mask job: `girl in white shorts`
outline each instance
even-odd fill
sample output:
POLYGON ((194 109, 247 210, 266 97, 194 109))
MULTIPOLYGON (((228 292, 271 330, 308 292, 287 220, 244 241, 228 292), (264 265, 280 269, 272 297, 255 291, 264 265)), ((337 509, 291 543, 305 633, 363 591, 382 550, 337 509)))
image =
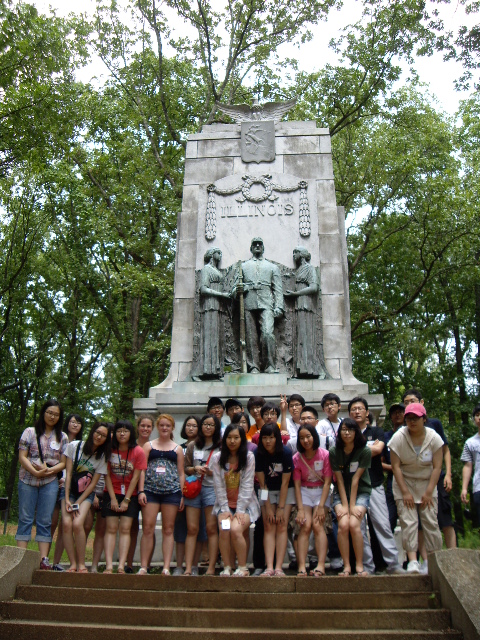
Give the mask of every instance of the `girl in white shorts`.
POLYGON ((298 513, 296 519, 297 524, 301 527, 298 539, 298 551, 297 555, 298 567, 298 576, 307 576, 306 565, 310 532, 313 526, 314 537, 318 560, 318 566, 309 574, 317 577, 325 576, 325 562, 328 544, 326 533, 324 528, 325 518, 329 505, 329 490, 332 477, 332 472, 329 460, 329 452, 321 448, 318 433, 314 427, 305 424, 299 430, 297 438, 297 452, 293 457, 294 470, 293 476, 298 513))

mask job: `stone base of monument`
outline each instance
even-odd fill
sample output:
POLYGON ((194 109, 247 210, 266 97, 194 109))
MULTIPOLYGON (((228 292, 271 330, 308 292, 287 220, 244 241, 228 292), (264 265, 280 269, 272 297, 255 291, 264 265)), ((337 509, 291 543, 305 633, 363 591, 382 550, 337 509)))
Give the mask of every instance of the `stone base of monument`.
MULTIPOLYGON (((352 380, 351 385, 336 379, 301 379, 289 378, 284 374, 230 374, 224 375, 223 380, 173 382, 171 387, 160 386, 151 388, 149 398, 138 398, 134 400, 134 410, 137 415, 144 412, 158 413, 163 412, 171 414, 176 419, 176 433, 178 433, 186 416, 191 414, 200 415, 205 413, 209 397, 219 397, 224 401, 230 398, 237 398, 246 409, 248 399, 253 396, 262 396, 267 401, 279 402, 281 394, 289 395, 296 393, 303 395, 307 404, 315 406, 319 412, 319 418, 323 417, 320 402, 323 395, 328 392, 337 394, 341 398, 342 408, 341 417, 346 416, 347 403, 357 395, 361 395, 367 399, 370 409, 378 419, 384 406, 382 394, 369 394, 367 384, 352 380)), ((224 422, 228 422, 228 418, 224 415, 224 422)))

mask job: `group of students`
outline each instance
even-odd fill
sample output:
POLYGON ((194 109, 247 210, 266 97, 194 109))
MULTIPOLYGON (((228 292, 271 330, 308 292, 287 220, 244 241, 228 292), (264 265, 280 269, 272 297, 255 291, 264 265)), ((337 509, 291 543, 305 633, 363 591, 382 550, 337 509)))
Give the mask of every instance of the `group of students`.
MULTIPOLYGON (((20 438, 19 523, 16 538, 18 546, 26 547, 36 515, 36 538, 42 558, 41 568, 61 570, 60 559, 63 548, 67 551, 71 572, 85 573, 86 541, 96 515, 92 570, 96 571, 103 550, 105 554, 105 573, 112 573, 115 546, 118 533, 118 573, 132 573, 140 509, 143 516, 139 575, 148 574, 153 555, 157 517, 161 512, 162 530, 163 574, 169 575, 176 542, 176 575, 196 575, 203 546, 208 549, 207 575, 214 575, 219 550, 224 565, 220 575, 246 577, 251 525, 255 523, 253 542, 254 575, 284 576, 283 564, 287 549, 296 556, 297 576, 307 576, 308 557, 313 544, 317 560, 309 575, 324 577, 326 557, 342 559, 341 576, 366 576, 376 571, 369 539, 377 545, 389 573, 403 573, 393 533, 390 499, 392 494, 402 530, 404 548, 408 557, 407 572, 421 571, 417 560, 419 519, 426 553, 442 548, 442 539, 437 519, 437 489, 446 445, 442 437, 429 427, 421 396, 393 407, 403 410, 406 427, 392 419, 394 429, 388 434, 369 424, 368 402, 362 397, 353 398, 348 405, 348 417, 339 420, 340 398, 329 392, 320 401, 326 418, 319 421, 315 407, 306 406, 302 395, 282 396, 278 405, 257 397, 250 398, 245 412, 239 400, 211 398, 204 417, 187 416, 180 432, 184 444, 174 443, 175 420, 169 414, 138 416, 137 429, 126 419, 112 424, 98 420, 83 441, 83 420, 75 414, 63 419, 63 409, 55 399, 44 403, 34 427, 27 428, 20 438), (47 560, 60 509, 61 517, 53 565, 47 560), (371 524, 371 538, 367 537, 366 514, 371 524), (384 470, 390 474, 384 493, 384 470), (231 421, 227 426, 223 421, 225 412, 231 421)), ((461 499, 466 501, 471 472, 480 452, 476 437, 468 441, 462 458, 467 462, 461 499)), ((478 498, 479 466, 475 466, 474 501, 478 498)), ((473 417, 480 431, 480 406, 473 417)))

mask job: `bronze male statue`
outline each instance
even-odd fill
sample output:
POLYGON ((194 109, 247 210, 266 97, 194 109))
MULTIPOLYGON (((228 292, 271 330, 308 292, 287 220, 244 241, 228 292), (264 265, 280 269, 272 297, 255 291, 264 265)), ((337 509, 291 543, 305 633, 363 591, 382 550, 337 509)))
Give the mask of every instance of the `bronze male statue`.
POLYGON ((273 373, 277 372, 275 364, 275 350, 276 344, 274 332, 274 320, 284 314, 284 304, 282 280, 279 268, 273 263, 264 258, 264 244, 261 238, 257 237, 252 239, 250 250, 253 258, 242 263, 246 335, 247 365, 250 373, 260 373, 262 359, 265 373, 273 373))

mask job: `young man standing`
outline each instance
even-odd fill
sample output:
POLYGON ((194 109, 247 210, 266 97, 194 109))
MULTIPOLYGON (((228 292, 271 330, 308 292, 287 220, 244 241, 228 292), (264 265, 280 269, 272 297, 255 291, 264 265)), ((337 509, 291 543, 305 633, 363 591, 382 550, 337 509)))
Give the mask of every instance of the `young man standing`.
POLYGON ((287 431, 291 438, 296 438, 298 430, 300 426, 300 415, 305 404, 305 400, 300 394, 292 394, 287 400, 286 396, 281 396, 282 401, 280 405, 282 414, 281 419, 281 427, 282 431, 287 431), (286 415, 286 411, 287 407, 290 414, 290 419, 286 415))
MULTIPOLYGON (((447 548, 455 548, 457 547, 455 530, 453 526, 452 511, 452 505, 448 494, 449 494, 452 488, 451 456, 446 437, 441 422, 437 419, 431 418, 427 418, 426 426, 435 430, 442 439, 444 443, 443 448, 443 454, 445 465, 445 472, 442 471, 437 487, 438 491, 438 523, 441 531, 443 532, 447 548)), ((406 408, 409 404, 417 402, 424 405, 423 397, 421 393, 418 389, 413 388, 406 391, 403 395, 402 401, 406 408)), ((423 539, 423 533, 419 530, 419 548, 422 556, 426 561, 426 551, 423 539)))
POLYGON ((388 446, 390 440, 398 429, 404 424, 405 414, 405 405, 401 403, 397 403, 392 405, 389 409, 389 417, 392 425, 392 429, 384 433, 384 437, 385 447, 382 456, 382 463, 383 471, 387 473, 387 478, 385 495, 389 514, 389 518, 392 531, 394 533, 398 517, 396 503, 394 498, 392 485, 393 481, 393 474, 388 446))
POLYGON ((247 405, 247 409, 252 417, 254 421, 254 423, 247 434, 247 440, 251 441, 252 438, 255 433, 259 432, 264 423, 264 421, 261 415, 261 409, 265 403, 265 399, 260 396, 253 396, 248 399, 247 405))
POLYGON ((333 393, 327 393, 322 397, 321 406, 327 418, 322 419, 318 424, 317 429, 320 435, 329 436, 335 439, 341 423, 341 421, 338 416, 339 412, 341 409, 341 405, 339 396, 333 393))
POLYGON ((372 490, 368 512, 380 547, 383 558, 387 566, 387 573, 394 574, 405 573, 398 560, 398 551, 389 522, 388 511, 383 484, 382 453, 385 447, 383 430, 378 427, 368 426, 368 402, 363 398, 358 396, 352 399, 348 406, 349 416, 357 423, 366 439, 372 455, 371 467, 369 471, 371 480, 372 490))
POLYGON ((473 523, 475 527, 480 527, 480 404, 473 409, 473 417, 478 433, 466 441, 462 454, 461 459, 464 464, 462 474, 462 486, 461 499, 464 504, 468 504, 468 500, 467 496, 470 480, 473 472, 473 488, 472 497, 475 510, 475 519, 473 523))
POLYGON ((234 398, 229 398, 225 404, 225 410, 231 422, 235 413, 239 413, 243 412, 243 406, 240 401, 234 398))

